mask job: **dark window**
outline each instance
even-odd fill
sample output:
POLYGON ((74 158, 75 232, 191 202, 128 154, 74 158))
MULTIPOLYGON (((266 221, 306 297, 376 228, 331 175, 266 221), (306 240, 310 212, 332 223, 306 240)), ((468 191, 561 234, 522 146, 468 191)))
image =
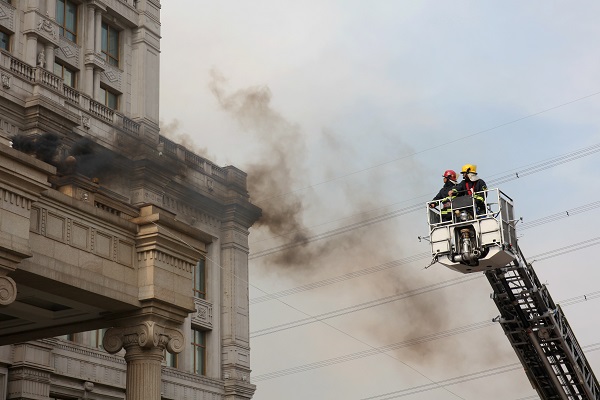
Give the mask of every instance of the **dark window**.
POLYGON ((205 260, 201 258, 196 265, 194 269, 194 276, 193 278, 194 282, 193 293, 194 297, 205 299, 206 297, 206 275, 205 260))
POLYGON ((193 338, 192 342, 193 364, 193 371, 195 374, 206 375, 206 332, 200 330, 192 327, 192 332, 193 338))
POLYGON ((90 347, 101 349, 103 349, 102 339, 107 329, 97 329, 99 330, 92 331, 90 332, 91 336, 90 341, 90 347))
POLYGON ((117 110, 119 105, 119 95, 103 87, 100 87, 100 94, 101 102, 108 107, 114 110, 117 110))
POLYGON ((165 350, 166 354, 165 357, 166 365, 170 367, 177 368, 178 368, 178 356, 179 355, 170 353, 165 350))
POLYGON ((106 61, 111 65, 115 66, 119 66, 119 32, 113 27, 105 23, 102 23, 102 31, 101 50, 104 55, 106 61))
POLYGON ((9 51, 9 41, 10 37, 7 33, 0 31, 0 49, 2 49, 8 51, 9 51))
POLYGON ((57 0, 56 20, 59 26, 59 31, 61 35, 74 42, 76 42, 77 32, 77 5, 69 0, 57 0))
POLYGON ((67 67, 55 61, 54 68, 54 74, 59 76, 59 77, 63 78, 64 84, 65 84, 75 89, 76 80, 75 82, 75 71, 70 69, 67 67))

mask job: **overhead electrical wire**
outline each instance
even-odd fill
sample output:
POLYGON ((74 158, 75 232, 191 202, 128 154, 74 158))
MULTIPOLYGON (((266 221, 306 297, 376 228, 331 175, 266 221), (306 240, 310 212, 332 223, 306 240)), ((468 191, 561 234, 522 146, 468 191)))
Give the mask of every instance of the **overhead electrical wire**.
MULTIPOLYGON (((301 372, 305 372, 316 368, 320 368, 366 357, 389 351, 448 337, 495 325, 496 324, 490 320, 472 323, 468 325, 426 335, 380 347, 375 351, 370 349, 325 360, 299 366, 257 375, 253 377, 253 381, 262 381, 276 378, 301 372)), ((558 302, 562 307, 566 307, 600 298, 600 290, 570 298, 558 302)), ((286 330, 280 328, 279 330, 271 333, 286 330)), ((599 237, 596 244, 600 244, 600 239, 599 237)), ((477 278, 483 278, 483 275, 478 275, 477 278)), ((547 254, 552 252, 547 252, 539 255, 547 254)), ((576 243, 573 247, 578 246, 576 243)), ((551 256, 554 257, 561 254, 551 256)), ((286 329, 291 329, 292 327, 286 329)))
MULTIPOLYGON (((473 274, 438 283, 429 285, 399 294, 392 295, 331 311, 317 315, 261 329, 250 332, 250 337, 255 338, 314 323, 320 321, 337 317, 394 302, 422 294, 478 279, 484 278, 481 274, 473 274)), ((600 237, 594 238, 535 255, 532 262, 540 261, 577 251, 600 244, 600 237)))
MULTIPOLYGON (((266 256, 312 242, 328 238, 357 229, 404 215, 423 209, 423 204, 419 203, 373 217, 324 232, 310 236, 294 241, 260 251, 251 253, 248 258, 252 260, 266 256)), ((489 181, 488 186, 492 187, 536 173, 558 165, 560 165, 600 152, 600 143, 598 143, 584 148, 531 165, 524 169, 489 181)))
MULTIPOLYGON (((313 316, 321 320, 337 317, 363 310, 409 298, 415 296, 455 285, 482 278, 482 275, 474 275, 455 279, 437 284, 430 285, 404 293, 385 297, 378 299, 320 314, 313 316)), ((250 332, 250 338, 254 338, 310 324, 316 322, 312 317, 302 319, 250 332)))
MULTIPOLYGON (((419 375, 426 379, 439 388, 462 400, 467 400, 462 397, 454 393, 449 389, 443 386, 439 385, 425 374, 406 362, 388 353, 381 353, 381 354, 397 361, 419 375)), ((363 340, 356 337, 351 334, 340 329, 324 321, 320 321, 325 325, 338 332, 368 347, 377 351, 375 347, 363 340)), ((199 250, 187 242, 182 238, 172 232, 168 229, 159 225, 155 221, 150 221, 157 227, 162 229, 166 233, 170 235, 174 238, 180 241, 187 246, 195 250, 199 250)), ((269 293, 252 284, 249 281, 230 271, 232 278, 236 279, 266 294, 269 293)), ((289 304, 280 299, 277 299, 278 301, 292 309, 316 320, 318 319, 292 305, 289 304)), ((229 272, 218 263, 205 255, 207 260, 218 267, 224 272, 229 272)))
MULTIPOLYGON (((370 349, 315 362, 298 366, 256 375, 252 378, 254 382, 264 381, 313 370, 360 359, 383 353, 433 341, 497 325, 498 324, 490 320, 485 320, 454 328, 426 335, 419 336, 414 338, 379 347, 376 351, 370 349)), ((564 302, 559 302, 562 307, 566 307, 600 298, 600 292, 592 292, 594 293, 585 294, 569 299, 564 302)))
POLYGON ((334 177, 323 181, 283 193, 273 194, 254 200, 255 203, 265 199, 283 197, 287 195, 308 189, 364 172, 404 159, 433 150, 440 148, 445 148, 450 145, 482 134, 487 133, 506 126, 511 125, 524 120, 529 119, 565 106, 590 98, 599 95, 600 92, 595 92, 588 95, 580 97, 540 111, 496 125, 490 128, 484 129, 477 132, 460 137, 441 144, 418 151, 390 160, 365 168, 334 177))
MULTIPOLYGON (((440 381, 438 382, 449 386, 497 375, 517 370, 521 370, 523 367, 519 362, 505 365, 455 377, 440 381)), ((359 400, 389 400, 417 394, 437 389, 437 387, 433 387, 429 384, 425 384, 387 393, 363 398, 359 400)), ((600 350, 600 342, 581 347, 589 353, 600 350)), ((517 400, 531 399, 535 399, 539 397, 535 396, 529 396, 529 397, 519 399, 517 400)))
MULTIPOLYGON (((250 299, 250 305, 251 305, 295 294, 351 279, 397 267, 409 263, 431 258, 431 254, 427 252, 423 252, 415 255, 359 270, 306 284, 266 295, 255 297, 250 299)), ((520 224, 519 232, 520 231, 536 227, 548 223, 580 214, 586 212, 600 209, 600 201, 590 203, 557 213, 520 224)))

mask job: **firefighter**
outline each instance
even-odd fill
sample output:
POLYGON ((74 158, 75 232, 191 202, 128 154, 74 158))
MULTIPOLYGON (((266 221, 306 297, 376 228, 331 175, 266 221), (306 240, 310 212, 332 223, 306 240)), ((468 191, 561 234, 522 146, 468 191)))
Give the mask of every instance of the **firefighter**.
MULTIPOLYGON (((456 187, 457 183, 457 173, 453 170, 446 170, 443 175, 443 179, 444 185, 440 190, 436 196, 431 200, 434 201, 441 200, 441 206, 440 213, 442 217, 442 222, 450 221, 451 219, 450 201, 454 196, 452 190, 456 187)), ((430 207, 434 208, 438 202, 430 203, 430 207)))
POLYGON ((487 189, 486 183, 478 177, 476 165, 470 164, 466 164, 462 167, 461 172, 463 179, 451 192, 456 196, 471 195, 475 199, 478 215, 485 211, 485 192, 487 189))

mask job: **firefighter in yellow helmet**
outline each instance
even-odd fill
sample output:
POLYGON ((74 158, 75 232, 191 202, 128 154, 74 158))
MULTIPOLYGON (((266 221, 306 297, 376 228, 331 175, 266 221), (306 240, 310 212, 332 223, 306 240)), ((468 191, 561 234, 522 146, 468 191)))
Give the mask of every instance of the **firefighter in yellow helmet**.
POLYGON ((476 165, 470 164, 466 164, 462 167, 461 172, 463 179, 451 192, 457 196, 470 195, 476 200, 476 203, 483 213, 485 209, 485 191, 487 190, 487 186, 483 179, 480 179, 477 174, 477 169, 476 165))

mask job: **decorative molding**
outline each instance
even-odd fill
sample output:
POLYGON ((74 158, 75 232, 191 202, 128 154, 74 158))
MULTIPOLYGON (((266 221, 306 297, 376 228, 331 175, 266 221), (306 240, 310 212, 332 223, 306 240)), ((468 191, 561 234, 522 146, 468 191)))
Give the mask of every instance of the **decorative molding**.
POLYGON ((15 8, 5 2, 0 1, 0 25, 3 26, 13 32, 14 32, 14 24, 15 8))
POLYGON ((81 117, 81 125, 86 129, 90 129, 91 125, 91 120, 89 116, 83 115, 81 117))
MULTIPOLYGON (((20 133, 20 131, 19 127, 8 121, 2 119, 3 115, 0 115, 0 131, 6 132, 8 134, 12 136, 20 133)), ((13 77, 10 75, 6 75, 8 78, 8 83, 10 86, 10 81, 13 77)), ((4 80, 3 83, 4 85, 4 80)))
POLYGON ((51 21, 45 18, 40 16, 40 18, 36 29, 41 32, 46 32, 46 33, 51 35, 53 39, 57 40, 57 31, 55 27, 51 21))
POLYGON ((19 194, 4 188, 5 189, 0 189, 0 191, 2 194, 2 201, 6 204, 2 206, 5 207, 8 205, 25 210, 29 211, 31 208, 32 201, 29 199, 19 194))
POLYGON ((198 298, 194 298, 194 301, 196 312, 192 317, 191 324, 204 328, 213 330, 213 305, 205 299, 198 298))
POLYGON ((31 207, 31 201, 28 206, 37 212, 30 212, 30 231, 69 246, 132 268, 135 257, 135 244, 134 239, 112 234, 109 230, 98 229, 87 221, 65 217, 61 213, 42 207, 31 207))
POLYGON ((192 273, 195 264, 190 263, 171 255, 156 249, 152 249, 138 252, 138 261, 155 260, 159 261, 166 264, 178 269, 188 272, 192 273))
POLYGON ((66 62, 79 69, 80 67, 80 58, 81 50, 80 46, 74 43, 62 36, 60 36, 59 42, 59 46, 57 50, 57 56, 62 59, 66 62))
POLYGON ((54 346, 57 348, 66 351, 81 355, 87 358, 93 358, 101 360, 105 362, 110 362, 125 365, 126 363, 122 357, 118 356, 114 356, 106 353, 99 350, 95 350, 68 342, 60 341, 54 346))
POLYGON ((100 75, 101 81, 106 84, 120 92, 122 91, 122 80, 123 72, 118 68, 107 63, 105 65, 105 69, 104 73, 100 75))
POLYGON ((152 321, 145 321, 137 325, 129 327, 118 327, 107 330, 103 338, 103 344, 104 348, 108 353, 113 354, 119 351, 123 348, 127 349, 131 347, 139 347, 147 349, 164 349, 173 354, 179 353, 185 348, 185 338, 182 331, 178 329, 169 328, 158 324, 152 321))
POLYGON ((10 79, 11 81, 11 76, 7 74, 3 73, 1 75, 1 80, 3 88, 8 89, 12 88, 11 87, 11 84, 10 79))
MULTIPOLYGON (((197 390, 199 385, 209 386, 218 389, 223 390, 223 381, 216 379, 209 378, 201 375, 190 373, 174 368, 164 366, 162 372, 164 378, 167 378, 167 380, 163 379, 163 385, 170 383, 168 380, 170 378, 178 381, 175 385, 182 387, 186 387, 193 388, 197 390), (180 381, 185 381, 190 385, 183 385, 180 381)), ((220 396, 220 393, 214 393, 215 395, 220 396)))

